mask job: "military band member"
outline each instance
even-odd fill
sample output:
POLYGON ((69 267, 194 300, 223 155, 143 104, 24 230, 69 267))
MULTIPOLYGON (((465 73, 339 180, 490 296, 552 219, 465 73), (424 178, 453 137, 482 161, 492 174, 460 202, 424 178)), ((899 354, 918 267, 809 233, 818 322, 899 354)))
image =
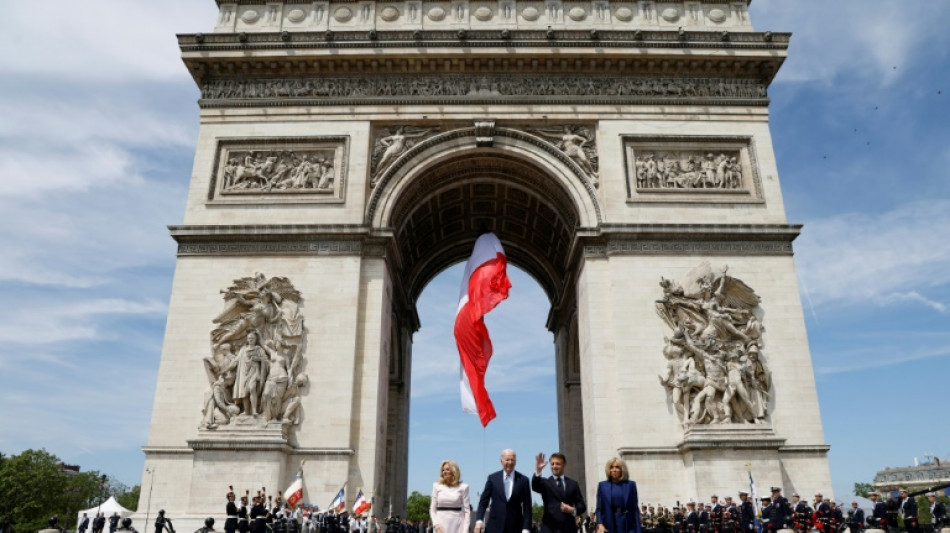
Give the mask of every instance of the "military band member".
POLYGON ((809 506, 806 501, 802 500, 798 493, 793 493, 792 498, 792 527, 797 531, 801 533, 807 532, 810 528, 811 516, 813 511, 809 506))
POLYGON ((264 498, 259 495, 254 497, 252 506, 249 513, 250 523, 250 529, 251 533, 265 533, 266 529, 266 521, 269 514, 264 505, 264 498))
POLYGON ((865 518, 864 511, 858 507, 858 503, 854 500, 849 511, 848 510, 847 525, 851 533, 861 533, 864 528, 865 518))
POLYGON ((901 487, 900 492, 901 503, 900 508, 901 517, 903 517, 905 530, 909 533, 918 533, 918 509, 915 499, 909 496, 907 489, 901 487))
POLYGON ((738 492, 741 503, 739 506, 739 528, 741 532, 745 533, 755 530, 755 509, 753 504, 749 499, 748 492, 742 491, 738 492))
POLYGON ((705 504, 699 511, 699 528, 702 533, 713 533, 711 528, 712 524, 711 519, 711 504, 705 504))
POLYGON ((930 506, 930 510, 934 532, 939 532, 939 530, 947 524, 947 510, 945 504, 942 502, 936 500, 936 493, 930 491, 927 495, 930 506))

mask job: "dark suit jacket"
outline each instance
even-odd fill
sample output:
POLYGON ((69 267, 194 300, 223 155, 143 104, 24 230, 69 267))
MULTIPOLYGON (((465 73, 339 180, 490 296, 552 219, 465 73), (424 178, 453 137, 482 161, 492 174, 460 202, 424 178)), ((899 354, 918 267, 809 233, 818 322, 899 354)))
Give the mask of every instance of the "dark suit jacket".
POLYGON ((564 484, 563 495, 558 489, 554 477, 544 478, 534 475, 531 481, 531 489, 541 495, 544 509, 541 527, 541 533, 576 533, 578 529, 576 523, 575 516, 561 511, 560 506, 562 502, 574 507, 576 516, 583 516, 586 512, 586 505, 578 484, 575 480, 562 476, 564 484))
POLYGON ((621 482, 623 488, 626 505, 624 510, 627 517, 627 531, 618 531, 614 511, 611 504, 611 481, 601 481, 598 485, 597 493, 596 512, 598 523, 604 525, 608 533, 643 533, 636 485, 634 481, 621 482))
POLYGON ((481 495, 476 513, 476 520, 484 520, 486 509, 490 514, 485 526, 487 533, 519 533, 523 530, 530 530, 531 522, 531 491, 528 478, 517 472, 513 472, 513 485, 510 499, 506 498, 503 475, 503 471, 499 471, 489 475, 481 495))

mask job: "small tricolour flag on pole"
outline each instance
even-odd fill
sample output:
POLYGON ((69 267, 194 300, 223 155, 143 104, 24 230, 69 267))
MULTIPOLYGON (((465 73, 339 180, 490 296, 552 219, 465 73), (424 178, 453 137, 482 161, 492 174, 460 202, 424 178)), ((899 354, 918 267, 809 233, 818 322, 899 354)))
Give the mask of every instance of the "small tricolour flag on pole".
POLYGON ((751 466, 747 464, 747 469, 749 478, 750 490, 750 494, 754 507, 757 512, 759 507, 758 500, 757 491, 756 491, 754 479, 751 472, 751 466))
POLYGON ((328 507, 328 509, 338 513, 342 511, 345 507, 345 483, 328 507))
POLYGON ((358 492, 356 499, 353 506, 353 515, 359 515, 367 511, 371 508, 371 504, 369 500, 365 497, 361 489, 358 492))
POLYGON ((478 237, 466 266, 462 281, 454 331, 461 362, 460 375, 461 403, 464 412, 477 414, 485 427, 496 415, 493 405, 484 386, 484 379, 488 364, 493 352, 493 347, 483 317, 507 297, 511 285, 506 272, 507 259, 504 250, 498 238, 493 233, 487 232, 478 237))
POLYGON ((298 503, 302 501, 303 495, 302 470, 297 472, 297 474, 294 480, 284 493, 284 500, 287 504, 289 508, 294 509, 298 503))

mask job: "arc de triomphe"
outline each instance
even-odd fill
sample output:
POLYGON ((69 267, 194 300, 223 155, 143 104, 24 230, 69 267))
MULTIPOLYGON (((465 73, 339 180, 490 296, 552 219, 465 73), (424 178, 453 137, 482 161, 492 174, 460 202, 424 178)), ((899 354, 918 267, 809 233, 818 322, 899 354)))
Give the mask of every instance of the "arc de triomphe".
POLYGON ((413 332, 420 328, 414 305, 424 285, 443 269, 466 258, 483 224, 497 232, 513 262, 535 277, 552 301, 547 323, 555 342, 560 447, 576 460, 571 468, 590 497, 608 456, 622 456, 650 501, 671 502, 747 487, 747 464, 761 485, 782 484, 787 492, 831 489, 827 458, 791 245, 801 228, 786 221, 769 128, 767 88, 786 56, 789 34, 754 31, 748 16, 748 1, 384 0, 218 0, 219 16, 213 32, 178 36, 185 64, 201 89, 199 138, 183 225, 170 227, 179 249, 138 509, 193 521, 220 514, 226 486, 284 489, 303 465, 306 499, 322 505, 347 481, 350 504, 356 487, 398 511, 407 489, 408 409, 413 332))

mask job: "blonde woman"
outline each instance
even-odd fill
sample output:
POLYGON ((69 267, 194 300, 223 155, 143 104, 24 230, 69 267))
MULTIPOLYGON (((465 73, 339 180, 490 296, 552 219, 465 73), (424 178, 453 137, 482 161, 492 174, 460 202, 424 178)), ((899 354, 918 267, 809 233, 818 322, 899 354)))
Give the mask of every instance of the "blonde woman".
POLYGON ((469 486, 461 481, 460 471, 456 462, 451 460, 443 460, 440 466, 440 478, 433 485, 430 507, 430 517, 435 533, 469 533, 470 517, 471 512, 469 494, 469 486))
POLYGON ((613 457, 606 462, 605 472, 607 479, 598 484, 596 503, 597 533, 643 533, 636 483, 629 479, 629 474, 625 464, 619 457, 613 457))

